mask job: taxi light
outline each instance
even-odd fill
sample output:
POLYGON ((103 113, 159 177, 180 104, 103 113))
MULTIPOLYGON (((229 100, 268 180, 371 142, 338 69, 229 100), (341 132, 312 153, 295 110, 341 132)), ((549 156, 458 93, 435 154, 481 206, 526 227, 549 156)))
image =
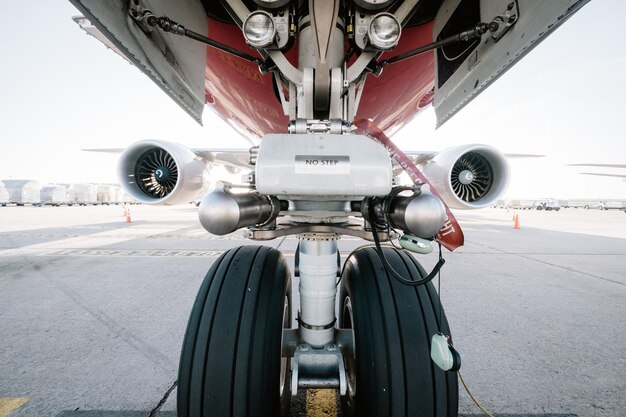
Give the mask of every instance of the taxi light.
POLYGON ((368 29, 368 34, 371 45, 382 50, 387 50, 393 48, 398 43, 401 32, 401 27, 399 22, 396 17, 388 13, 378 13, 372 20, 368 29))
POLYGON ((276 31, 273 19, 269 13, 262 11, 256 11, 249 15, 244 22, 243 26, 244 36, 248 44, 256 48, 263 48, 271 44, 274 40, 276 31))

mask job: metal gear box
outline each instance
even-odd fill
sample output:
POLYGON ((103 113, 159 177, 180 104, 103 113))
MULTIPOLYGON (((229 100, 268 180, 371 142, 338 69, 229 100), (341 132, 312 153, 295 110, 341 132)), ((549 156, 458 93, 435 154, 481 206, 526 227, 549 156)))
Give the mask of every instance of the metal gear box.
POLYGON ((335 200, 358 199, 367 196, 386 196, 392 189, 392 166, 390 157, 386 149, 366 136, 358 135, 318 134, 270 134, 262 138, 256 164, 256 186, 259 192, 269 195, 275 195, 281 198, 295 200, 326 200, 330 197, 335 200))

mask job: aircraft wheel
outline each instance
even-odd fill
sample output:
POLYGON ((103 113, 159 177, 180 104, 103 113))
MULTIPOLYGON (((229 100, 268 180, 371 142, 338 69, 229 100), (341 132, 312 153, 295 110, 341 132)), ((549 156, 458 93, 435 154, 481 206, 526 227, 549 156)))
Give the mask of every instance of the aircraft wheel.
POLYGON ((261 246, 244 246, 227 251, 212 265, 201 286, 191 312, 181 352, 177 404, 179 417, 212 416, 224 416, 241 417, 254 416, 271 417, 288 415, 291 394, 290 389, 290 359, 281 357, 283 328, 289 328, 291 322, 290 273, 284 257, 277 249, 261 246))
MULTIPOLYGON (((354 332, 354 355, 345 358, 348 380, 348 393, 342 399, 343 416, 358 417, 388 416, 393 417, 423 416, 458 417, 458 384, 456 372, 443 372, 430 359, 430 338, 438 332, 437 319, 439 312, 438 296, 432 283, 416 287, 405 286, 386 273, 374 248, 366 248, 356 252, 348 262, 341 280, 338 317, 340 328, 352 328, 354 332)), ((385 248, 385 254, 390 264, 401 276, 421 278, 427 275, 421 265, 411 256, 398 250, 385 248)), ((441 332, 450 335, 447 321, 442 310, 441 321, 441 332)))

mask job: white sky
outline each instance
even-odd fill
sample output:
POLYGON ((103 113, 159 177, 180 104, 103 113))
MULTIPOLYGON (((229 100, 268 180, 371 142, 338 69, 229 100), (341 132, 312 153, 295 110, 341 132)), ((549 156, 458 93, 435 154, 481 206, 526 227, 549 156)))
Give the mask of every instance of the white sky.
MULTIPOLYGON (((240 136, 208 109, 204 116, 205 127, 199 126, 142 73, 81 31, 70 18, 78 13, 69 2, 58 0, 20 2, 4 0, 2 4, 3 18, 0 28, 0 178, 27 178, 47 182, 116 182, 116 156, 80 152, 81 148, 124 147, 135 141, 148 138, 166 139, 192 147, 248 147, 240 136)), ((626 163, 626 40, 618 16, 626 16, 626 2, 615 0, 593 0, 443 127, 435 131, 434 112, 430 108, 393 137, 402 148, 413 150, 436 150, 465 143, 486 143, 508 153, 528 153, 547 154, 547 158, 511 161, 512 179, 507 198, 626 198, 626 183, 619 178, 582 176, 577 173, 591 168, 564 167, 568 163, 626 163)), ((626 173, 626 169, 603 169, 602 172, 626 173)))

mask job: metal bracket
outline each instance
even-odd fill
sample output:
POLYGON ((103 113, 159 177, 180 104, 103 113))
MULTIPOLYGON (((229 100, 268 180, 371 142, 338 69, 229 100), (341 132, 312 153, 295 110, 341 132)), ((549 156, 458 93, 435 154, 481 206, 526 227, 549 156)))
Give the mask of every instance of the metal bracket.
POLYGON ((519 9, 517 0, 514 0, 507 3, 505 11, 500 15, 495 17, 490 24, 490 29, 492 33, 492 37, 496 42, 500 40, 510 29, 519 19, 519 9), (497 25, 497 30, 491 30, 495 22, 497 25))
POLYGON ((313 376, 306 373, 313 370, 322 371, 326 371, 326 366, 315 367, 311 367, 315 361, 325 354, 333 357, 329 360, 319 360, 320 365, 325 361, 335 366, 337 376, 335 377, 335 372, 330 369, 330 374, 335 384, 338 380, 338 386, 324 385, 330 380, 325 376, 316 383, 316 387, 331 388, 339 387, 343 396, 347 387, 345 364, 343 357, 353 357, 355 352, 354 341, 354 333, 352 329, 335 329, 335 336, 336 344, 330 344, 321 349, 313 349, 310 345, 299 343, 300 339, 297 329, 286 329, 283 331, 282 346, 282 357, 289 357, 294 358, 292 370, 292 394, 296 394, 298 387, 311 387, 313 376), (301 369, 300 358, 306 355, 310 356, 304 360, 306 370, 301 369), (305 373, 308 377, 303 378, 303 384, 299 384, 299 380, 305 373), (344 387, 342 392, 342 376, 343 374, 344 387))
POLYGON ((344 362, 342 352, 336 344, 332 343, 320 349, 316 349, 307 344, 302 344, 298 345, 294 353, 292 364, 292 370, 291 391, 294 396, 297 392, 298 388, 311 388, 326 389, 339 388, 340 395, 345 395, 347 392, 347 382, 346 371, 344 362))
POLYGON ((292 134, 342 134, 350 132, 350 125, 344 122, 340 119, 323 120, 303 119, 299 118, 290 122, 288 128, 288 132, 292 134))
MULTIPOLYGON (((283 222, 278 222, 275 229, 268 230, 251 228, 244 231, 244 237, 254 240, 271 240, 280 237, 305 233, 332 233, 351 236, 361 238, 369 241, 373 241, 372 232, 365 230, 362 224, 355 223, 351 224, 292 224, 283 220, 283 222)), ((394 239, 399 236, 395 233, 389 233, 382 231, 377 232, 380 241, 386 241, 390 239, 394 239)))

